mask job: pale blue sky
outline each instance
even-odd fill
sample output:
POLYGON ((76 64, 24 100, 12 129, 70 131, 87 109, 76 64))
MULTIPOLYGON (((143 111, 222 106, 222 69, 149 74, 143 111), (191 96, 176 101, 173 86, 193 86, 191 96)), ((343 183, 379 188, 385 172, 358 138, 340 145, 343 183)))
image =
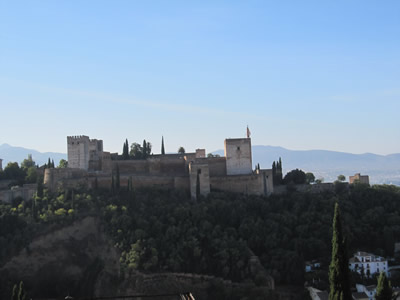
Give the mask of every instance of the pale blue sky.
POLYGON ((222 149, 224 138, 245 136, 247 123, 251 128, 253 144, 282 146, 291 149, 323 149, 359 153, 370 152, 384 154, 400 152, 400 1, 120 1, 0 1, 0 142, 45 151, 66 152, 66 136, 83 134, 102 139, 106 150, 121 152, 124 140, 141 142, 145 138, 153 143, 155 154, 160 151, 161 135, 165 136, 166 152, 175 152, 181 144, 189 151, 204 147, 209 151, 222 149))

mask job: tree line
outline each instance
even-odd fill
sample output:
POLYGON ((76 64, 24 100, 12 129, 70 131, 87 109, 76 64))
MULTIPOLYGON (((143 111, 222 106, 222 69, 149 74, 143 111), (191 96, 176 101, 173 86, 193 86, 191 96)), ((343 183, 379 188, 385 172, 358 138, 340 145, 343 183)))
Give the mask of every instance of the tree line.
MULTIPOLYGON (((142 143, 142 144, 136 142, 132 143, 129 147, 128 139, 126 139, 123 145, 123 148, 122 153, 120 156, 121 159, 126 160, 135 159, 133 160, 141 159, 145 159, 152 155, 152 144, 144 139, 142 143)), ((164 137, 162 137, 161 146, 161 155, 165 155, 164 137)), ((177 153, 181 154, 185 154, 185 151, 186 152, 184 147, 180 146, 177 151, 177 153)))
POLYGON ((24 202, 17 198, 12 204, 0 204, 0 266, 12 255, 27 245, 43 226, 55 225, 62 226, 88 214, 99 216, 108 235, 122 254, 120 259, 122 272, 131 272, 138 270, 150 272, 171 271, 213 275, 239 282, 250 280, 256 284, 263 281, 262 274, 251 274, 249 260, 252 253, 258 256, 263 266, 275 279, 276 284, 292 284, 303 285, 305 279, 304 262, 318 258, 327 269, 332 252, 331 247, 332 220, 335 202, 340 204, 343 223, 342 230, 346 238, 349 254, 360 250, 386 257, 393 256, 394 243, 400 239, 400 188, 393 186, 372 186, 354 185, 347 190, 315 194, 292 192, 282 195, 273 195, 269 197, 218 192, 213 192, 207 197, 199 197, 197 201, 190 201, 190 195, 183 191, 151 189, 134 189, 132 184, 130 189, 120 188, 114 191, 96 189, 89 191, 81 189, 60 190, 52 195, 46 190, 31 201, 24 202))

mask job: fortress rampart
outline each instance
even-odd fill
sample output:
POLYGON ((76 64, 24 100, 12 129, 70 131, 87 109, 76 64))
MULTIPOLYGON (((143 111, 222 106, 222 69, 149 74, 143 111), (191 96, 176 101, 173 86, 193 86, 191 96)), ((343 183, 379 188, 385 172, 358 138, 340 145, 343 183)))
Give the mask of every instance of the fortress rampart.
POLYGON ((130 160, 122 160, 118 155, 103 151, 103 140, 91 139, 86 135, 67 137, 68 155, 68 168, 62 169, 45 169, 44 183, 49 189, 54 190, 60 186, 67 187, 82 185, 92 188, 96 185, 102 188, 111 188, 112 178, 119 171, 121 187, 128 186, 128 179, 132 179, 134 188, 155 186, 168 189, 180 189, 190 191, 191 197, 196 198, 197 194, 206 195, 213 189, 218 190, 260 195, 270 195, 273 191, 272 170, 252 170, 251 142, 250 138, 236 139, 225 139, 225 157, 206 157, 206 149, 198 149, 193 153, 157 155, 152 155, 146 159, 130 160))

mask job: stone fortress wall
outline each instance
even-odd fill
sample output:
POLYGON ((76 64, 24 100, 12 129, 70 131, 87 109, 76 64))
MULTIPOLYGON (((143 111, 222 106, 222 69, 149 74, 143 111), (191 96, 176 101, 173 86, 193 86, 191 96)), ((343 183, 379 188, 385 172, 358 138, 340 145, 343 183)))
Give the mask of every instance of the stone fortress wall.
POLYGON ((252 167, 251 144, 251 138, 225 139, 225 157, 206 157, 206 149, 197 149, 195 153, 152 155, 146 159, 132 160, 122 160, 118 155, 103 151, 103 140, 91 139, 87 136, 67 136, 68 154, 68 168, 62 169, 46 169, 44 183, 50 189, 54 190, 60 187, 72 187, 76 185, 82 185, 92 188, 96 185, 105 188, 111 188, 112 176, 119 170, 121 186, 127 186, 131 177, 134 188, 155 186, 169 189, 173 188, 187 190, 194 199, 197 194, 206 195, 212 190, 218 190, 260 195, 270 195, 273 191, 272 170, 261 170, 253 171, 252 167))
POLYGON ((13 199, 20 198, 24 199, 25 200, 32 199, 35 194, 37 190, 37 184, 24 184, 22 187, 16 186, 9 189, 4 190, 0 190, 0 201, 6 203, 11 203, 13 199))
POLYGON ((252 167, 251 138, 241 138, 239 139, 226 139, 224 145, 224 153, 226 160, 227 171, 227 175, 233 175, 252 174, 252 167))

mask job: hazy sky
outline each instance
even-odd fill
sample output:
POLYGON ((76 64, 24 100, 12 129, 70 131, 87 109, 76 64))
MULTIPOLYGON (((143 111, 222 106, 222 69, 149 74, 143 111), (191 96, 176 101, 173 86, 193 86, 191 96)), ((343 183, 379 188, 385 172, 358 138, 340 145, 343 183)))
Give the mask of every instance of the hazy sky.
POLYGON ((183 145, 188 152, 201 147, 211 151, 223 148, 223 140, 228 137, 245 137, 247 123, 252 133, 252 145, 272 145, 295 149, 323 149, 359 153, 370 152, 384 154, 400 152, 400 1, 152 1, 0 1, 0 142, 45 151, 66 152, 66 136, 84 134, 104 141, 105 150, 121 152, 126 137, 130 142, 147 140, 153 143, 153 151, 158 154, 163 134, 167 152, 174 152, 183 145))

